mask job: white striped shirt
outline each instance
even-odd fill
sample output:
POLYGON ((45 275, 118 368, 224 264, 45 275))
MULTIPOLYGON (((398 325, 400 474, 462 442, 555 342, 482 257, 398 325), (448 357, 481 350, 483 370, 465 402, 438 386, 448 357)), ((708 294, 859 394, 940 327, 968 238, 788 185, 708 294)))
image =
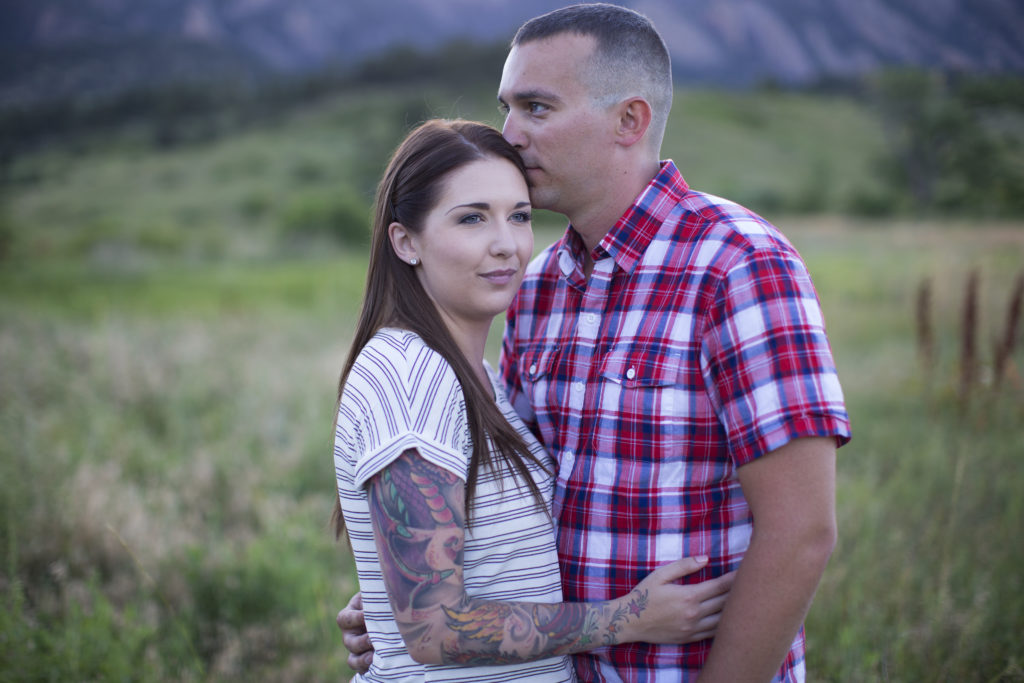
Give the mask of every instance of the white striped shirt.
MULTIPOLYGON (((356 565, 368 631, 376 653, 369 672, 354 681, 574 681, 574 676, 568 657, 556 657, 523 664, 477 667, 423 665, 411 659, 400 635, 390 607, 373 538, 365 486, 370 479, 408 449, 415 448, 422 457, 465 480, 472 450, 462 389, 451 366, 415 334, 406 330, 382 329, 361 349, 347 379, 339 409, 334 453, 338 490, 356 565)), ((560 578, 551 519, 536 508, 530 489, 481 467, 478 477, 471 529, 465 529, 464 560, 464 586, 468 595, 487 599, 550 603, 561 602, 560 578)), ((542 460, 551 463, 550 458, 511 408, 491 368, 486 366, 500 410, 542 460)), ((533 463, 528 464, 550 510, 553 479, 533 463)))

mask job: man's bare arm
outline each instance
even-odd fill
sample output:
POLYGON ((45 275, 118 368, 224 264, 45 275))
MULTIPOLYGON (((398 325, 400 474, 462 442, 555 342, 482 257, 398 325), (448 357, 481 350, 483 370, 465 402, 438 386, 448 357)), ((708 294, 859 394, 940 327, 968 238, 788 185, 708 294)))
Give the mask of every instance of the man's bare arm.
POLYGON ((800 438, 738 469, 738 477, 753 514, 753 532, 750 545, 739 568, 710 653, 699 679, 700 683, 770 681, 779 668, 806 615, 836 541, 835 503, 835 443, 833 438, 800 438))

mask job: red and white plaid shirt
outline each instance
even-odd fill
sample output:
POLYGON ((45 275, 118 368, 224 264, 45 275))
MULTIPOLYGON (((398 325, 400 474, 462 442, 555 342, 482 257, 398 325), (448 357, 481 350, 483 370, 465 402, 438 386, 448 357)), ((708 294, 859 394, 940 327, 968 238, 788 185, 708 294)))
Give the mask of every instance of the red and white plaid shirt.
MULTIPOLYGON (((849 424, 817 297, 802 259, 788 241, 768 222, 732 202, 690 190, 674 164, 667 160, 658 175, 591 254, 595 263, 589 282, 582 273, 584 245, 573 229, 534 259, 508 314, 500 364, 512 404, 559 461, 554 506, 565 600, 606 600, 626 593, 657 566, 685 556, 709 555, 709 567, 686 580, 699 582, 737 568, 747 548, 752 528, 750 511, 738 482, 735 469, 797 437, 834 435, 840 445, 849 439, 849 424)), ((582 680, 682 681, 695 679, 710 648, 710 641, 682 646, 631 644, 596 650, 574 658, 582 680)), ((803 678, 804 639, 801 630, 776 681, 795 681, 803 678)))

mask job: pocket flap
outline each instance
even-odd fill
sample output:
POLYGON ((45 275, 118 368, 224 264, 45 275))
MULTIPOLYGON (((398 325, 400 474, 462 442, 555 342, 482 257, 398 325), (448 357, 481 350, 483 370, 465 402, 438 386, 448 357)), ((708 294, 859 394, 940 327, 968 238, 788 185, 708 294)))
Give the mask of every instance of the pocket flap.
POLYGON ((521 358, 520 372, 529 382, 535 382, 551 375, 557 358, 558 347, 553 345, 528 349, 522 353, 521 358))
POLYGON ((678 376, 680 365, 680 352, 671 352, 667 354, 654 350, 642 348, 629 348, 627 349, 613 349, 601 360, 600 373, 603 378, 628 388, 639 387, 655 387, 671 385, 675 383, 678 376))

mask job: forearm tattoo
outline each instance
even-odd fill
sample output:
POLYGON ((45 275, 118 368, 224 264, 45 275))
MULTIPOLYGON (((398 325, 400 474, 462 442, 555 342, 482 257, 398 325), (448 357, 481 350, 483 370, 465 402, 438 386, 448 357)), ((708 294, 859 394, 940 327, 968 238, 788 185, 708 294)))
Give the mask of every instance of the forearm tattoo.
POLYGON ((583 651, 620 642, 619 632, 631 617, 638 617, 647 606, 647 591, 640 591, 623 606, 614 607, 614 603, 558 603, 550 604, 480 601, 471 601, 464 610, 444 608, 448 628, 461 634, 461 639, 446 641, 445 660, 451 663, 470 665, 509 663, 583 651))
POLYGON ((596 603, 558 603, 552 604, 482 600, 465 595, 462 574, 465 513, 463 504, 464 484, 457 476, 421 458, 414 450, 407 451, 370 481, 369 498, 382 569, 395 616, 408 643, 410 637, 438 646, 444 662, 466 665, 511 663, 580 651, 621 642, 621 629, 647 608, 647 592, 633 591, 628 599, 596 603))

